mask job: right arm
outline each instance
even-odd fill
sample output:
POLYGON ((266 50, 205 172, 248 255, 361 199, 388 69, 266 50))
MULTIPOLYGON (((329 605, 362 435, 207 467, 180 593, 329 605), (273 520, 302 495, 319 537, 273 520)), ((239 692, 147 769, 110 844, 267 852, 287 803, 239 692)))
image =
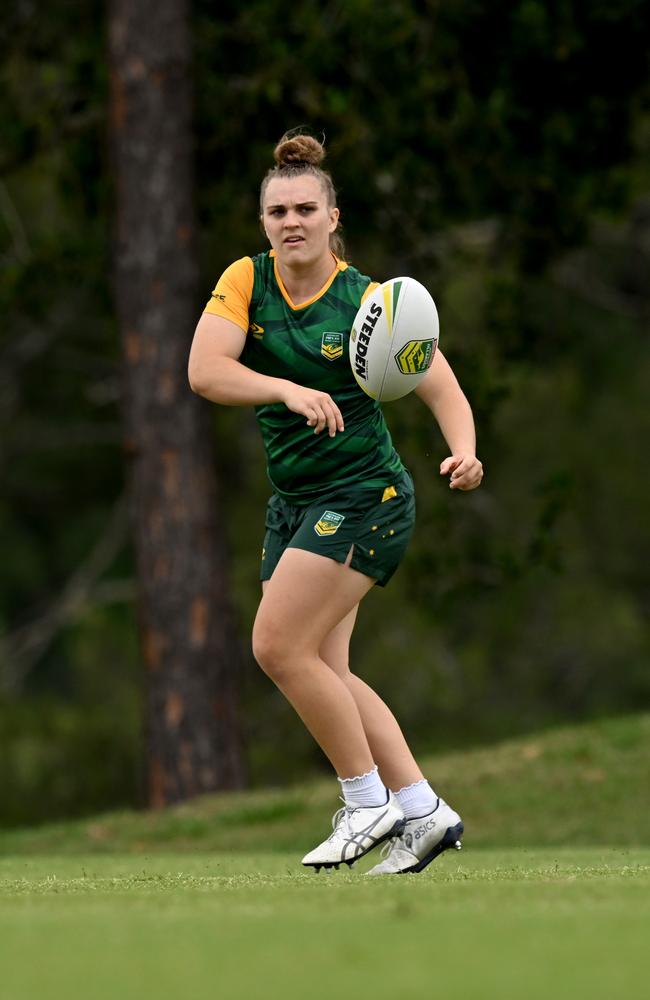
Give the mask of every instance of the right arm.
POLYGON ((239 362, 246 340, 246 334, 234 322, 205 312, 201 317, 196 329, 189 357, 188 374, 190 385, 194 392, 215 403, 234 405, 277 403, 284 402, 284 396, 290 383, 285 380, 266 376, 253 371, 239 362))
POLYGON ((255 405, 283 403, 290 411, 307 416, 307 424, 314 427, 317 434, 327 426, 331 438, 338 431, 344 431, 343 419, 338 407, 327 393, 300 386, 290 381, 260 374, 242 364, 239 360, 246 341, 246 334, 235 322, 204 311, 196 328, 189 359, 188 374, 190 385, 194 392, 213 402, 228 405, 255 405))

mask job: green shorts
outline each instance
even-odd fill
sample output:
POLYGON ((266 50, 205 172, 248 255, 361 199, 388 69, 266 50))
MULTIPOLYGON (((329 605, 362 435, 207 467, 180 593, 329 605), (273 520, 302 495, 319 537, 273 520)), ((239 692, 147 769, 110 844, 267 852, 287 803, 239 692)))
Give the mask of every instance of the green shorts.
POLYGON ((402 477, 388 487, 372 488, 353 486, 344 491, 338 491, 308 506, 289 504, 276 493, 270 498, 267 508, 260 580, 270 579, 285 549, 296 548, 309 551, 345 563, 353 547, 350 567, 374 579, 381 587, 386 584, 397 568, 404 554, 415 524, 415 502, 413 482, 409 473, 405 471, 402 477))

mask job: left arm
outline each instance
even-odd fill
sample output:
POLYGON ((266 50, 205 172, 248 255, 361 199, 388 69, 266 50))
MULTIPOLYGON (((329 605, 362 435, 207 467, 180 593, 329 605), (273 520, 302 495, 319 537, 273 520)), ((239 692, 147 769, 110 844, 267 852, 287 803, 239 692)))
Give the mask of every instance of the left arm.
POLYGON ((414 391, 432 412, 452 453, 441 462, 440 475, 450 474, 450 488, 468 491, 479 486, 483 477, 482 463, 476 458, 476 440, 473 416, 470 406, 451 368, 441 352, 437 350, 431 367, 414 391))

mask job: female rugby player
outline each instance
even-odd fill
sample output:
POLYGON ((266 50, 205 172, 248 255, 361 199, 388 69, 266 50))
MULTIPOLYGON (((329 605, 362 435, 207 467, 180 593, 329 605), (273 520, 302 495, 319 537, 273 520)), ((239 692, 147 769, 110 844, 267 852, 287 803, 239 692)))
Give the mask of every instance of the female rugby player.
MULTIPOLYGON (((375 584, 385 585, 399 564, 415 523, 414 485, 392 443, 380 406, 358 387, 348 361, 348 335, 361 301, 377 284, 345 262, 338 229, 339 212, 331 176, 319 166, 325 154, 322 145, 309 135, 286 135, 275 148, 275 165, 262 181, 260 200, 261 223, 272 249, 232 263, 221 276, 197 326, 188 363, 191 389, 217 404, 254 406, 263 438, 273 492, 267 508, 261 574, 263 592, 253 629, 253 651, 259 665, 283 692, 331 762, 340 780, 345 806, 334 816, 333 834, 303 858, 303 864, 317 869, 351 863, 386 840, 385 859, 371 870, 375 873, 420 871, 445 848, 460 844, 461 818, 429 787, 392 713, 378 695, 348 668, 349 644, 360 602, 375 584)), ((443 355, 438 350, 430 369, 415 391, 436 418, 451 452, 439 468, 454 490, 472 490, 482 482, 482 466, 476 455, 472 411, 443 355)))

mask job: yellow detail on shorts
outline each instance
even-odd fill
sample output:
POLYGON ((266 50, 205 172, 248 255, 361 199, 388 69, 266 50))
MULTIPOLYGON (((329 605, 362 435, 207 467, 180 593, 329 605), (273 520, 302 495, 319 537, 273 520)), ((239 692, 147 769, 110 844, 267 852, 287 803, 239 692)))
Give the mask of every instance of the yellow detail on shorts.
POLYGON ((390 486, 385 488, 382 498, 381 503, 385 502, 397 496, 397 492, 394 486, 390 486))

